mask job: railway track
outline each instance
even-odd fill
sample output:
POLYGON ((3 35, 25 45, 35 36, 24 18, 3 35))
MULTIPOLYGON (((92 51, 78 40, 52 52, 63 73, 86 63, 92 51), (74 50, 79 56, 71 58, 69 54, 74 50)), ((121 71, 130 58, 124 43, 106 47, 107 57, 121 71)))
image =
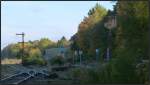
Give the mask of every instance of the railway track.
POLYGON ((42 72, 31 71, 24 73, 20 73, 18 74, 5 79, 1 80, 0 84, 5 85, 5 84, 9 85, 7 84, 12 85, 16 85, 21 83, 24 82, 28 81, 30 79, 35 78, 33 77, 37 78, 41 78, 39 79, 44 78, 46 78, 48 75, 49 74, 42 72))
POLYGON ((39 85, 48 84, 48 82, 46 80, 50 78, 46 75, 42 73, 38 73, 36 74, 28 79, 29 80, 26 80, 20 83, 21 85, 25 85, 32 84, 39 85))
MULTIPOLYGON (((51 82, 51 83, 54 82, 58 83, 58 81, 65 81, 65 79, 59 78, 59 75, 61 75, 57 73, 57 71, 52 72, 50 73, 45 70, 30 70, 26 72, 21 72, 12 76, 9 77, 1 80, 0 83, 0 85, 7 85, 5 84, 10 85, 15 85, 22 84, 20 85, 24 84, 22 85, 33 84, 40 85, 47 84, 51 82)), ((58 67, 57 70, 63 71, 66 70, 66 67, 58 67)), ((56 70, 56 68, 54 69, 56 70)))
POLYGON ((8 84, 6 85, 10 84, 9 85, 15 84, 14 85, 21 83, 19 82, 22 82, 27 79, 31 77, 32 76, 27 73, 21 73, 23 74, 19 74, 15 76, 13 76, 11 77, 1 81, 1 84, 5 84, 3 85, 8 84))

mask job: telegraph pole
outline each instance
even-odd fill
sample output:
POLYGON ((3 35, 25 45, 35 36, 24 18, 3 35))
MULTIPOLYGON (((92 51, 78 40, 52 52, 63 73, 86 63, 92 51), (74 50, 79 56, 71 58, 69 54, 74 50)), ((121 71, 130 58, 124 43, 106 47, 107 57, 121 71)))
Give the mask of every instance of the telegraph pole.
POLYGON ((22 57, 21 55, 22 63, 23 63, 24 51, 24 39, 25 33, 23 32, 19 34, 18 33, 15 35, 21 35, 22 37, 22 42, 19 43, 22 43, 22 57))

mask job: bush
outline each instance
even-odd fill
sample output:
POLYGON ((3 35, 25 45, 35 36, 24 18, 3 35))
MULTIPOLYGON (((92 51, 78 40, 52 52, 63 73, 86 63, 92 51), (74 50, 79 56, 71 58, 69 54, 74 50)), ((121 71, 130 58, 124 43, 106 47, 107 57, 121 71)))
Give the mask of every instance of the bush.
POLYGON ((148 69, 145 64, 144 66, 146 67, 140 68, 138 70, 139 75, 136 74, 134 65, 128 61, 126 60, 128 59, 120 58, 116 58, 118 59, 113 59, 109 62, 104 64, 100 69, 98 68, 86 69, 88 68, 79 68, 73 69, 71 74, 73 78, 74 79, 78 79, 80 83, 84 83, 85 84, 89 83, 94 84, 92 83, 97 84, 103 84, 101 83, 106 84, 115 83, 119 84, 126 83, 126 84, 131 83, 147 83, 148 81, 148 69))
POLYGON ((78 80, 80 82, 78 83, 86 84, 91 83, 92 84, 96 84, 100 83, 100 77, 102 76, 99 76, 99 70, 95 69, 79 68, 76 68, 72 70, 71 75, 74 80, 78 80))
POLYGON ((23 64, 26 65, 46 65, 46 62, 41 58, 34 58, 36 59, 30 58, 26 58, 23 60, 23 64))
POLYGON ((78 80, 80 84, 81 83, 85 83, 89 80, 88 79, 87 73, 88 74, 86 69, 80 68, 75 68, 74 70, 73 68, 70 74, 71 76, 74 80, 74 81, 78 80))
POLYGON ((64 58, 61 56, 57 56, 53 57, 50 61, 51 65, 63 65, 65 62, 64 58))
POLYGON ((149 62, 145 62, 141 63, 138 63, 136 66, 136 73, 140 83, 148 84, 149 82, 149 75, 148 77, 149 73, 149 69, 148 71, 149 66, 149 62))

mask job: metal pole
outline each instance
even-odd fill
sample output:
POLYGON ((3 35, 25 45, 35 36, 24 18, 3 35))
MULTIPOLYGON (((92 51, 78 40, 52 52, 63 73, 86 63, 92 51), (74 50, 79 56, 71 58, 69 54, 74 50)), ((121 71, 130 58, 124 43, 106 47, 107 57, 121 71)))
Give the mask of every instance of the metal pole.
POLYGON ((80 66, 81 64, 81 53, 80 55, 80 66))
POLYGON ((25 33, 22 32, 21 34, 15 34, 17 35, 21 35, 22 37, 22 43, 21 41, 22 45, 22 57, 21 55, 22 63, 23 64, 24 50, 24 39, 25 33))
POLYGON ((95 50, 96 52, 96 59, 95 57, 97 63, 97 49, 95 50))
POLYGON ((77 58, 77 51, 75 49, 74 56, 74 64, 76 64, 77 58))
POLYGON ((81 57, 82 53, 82 51, 80 49, 79 53, 80 57, 80 66, 82 63, 82 57, 81 59, 82 55, 81 57))
POLYGON ((107 59, 105 60, 109 61, 111 56, 110 57, 110 53, 111 41, 111 29, 109 29, 108 38, 108 42, 107 55, 107 59))
MULTIPOLYGON (((24 56, 24 35, 25 35, 22 31, 22 57, 25 57, 24 56)), ((22 58, 22 59, 23 59, 24 58, 22 58)))
POLYGON ((73 57, 73 64, 75 64, 75 53, 72 54, 74 54, 73 57))
POLYGON ((74 64, 74 54, 73 57, 72 64, 74 64))
POLYGON ((111 57, 111 47, 112 39, 111 41, 112 37, 112 33, 110 28, 109 35, 109 61, 111 57))

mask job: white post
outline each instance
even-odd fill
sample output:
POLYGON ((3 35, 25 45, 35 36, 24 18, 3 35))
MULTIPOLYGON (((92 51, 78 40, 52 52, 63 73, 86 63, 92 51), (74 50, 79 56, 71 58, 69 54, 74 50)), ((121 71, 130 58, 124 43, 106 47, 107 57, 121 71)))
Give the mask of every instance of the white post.
POLYGON ((98 59, 99 49, 96 49, 96 62, 98 62, 98 59))

